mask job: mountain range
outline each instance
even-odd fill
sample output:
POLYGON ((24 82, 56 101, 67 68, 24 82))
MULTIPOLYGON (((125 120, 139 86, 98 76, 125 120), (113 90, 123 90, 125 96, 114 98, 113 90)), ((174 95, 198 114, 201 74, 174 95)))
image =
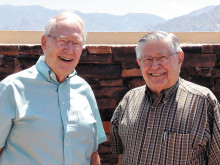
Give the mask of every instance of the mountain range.
MULTIPOLYGON (((85 21, 86 30, 89 32, 140 32, 158 30, 162 30, 170 32, 195 32, 220 31, 220 5, 218 6, 208 6, 204 8, 194 11, 186 15, 167 20, 163 18, 156 15, 151 14, 135 13, 129 13, 125 15, 115 15, 103 13, 83 13, 79 11, 74 11, 85 21)), ((50 18, 54 16, 62 10, 53 10, 49 9, 39 6, 20 6, 4 5, 0 5, 0 30, 18 30, 39 31, 43 30, 44 26, 50 18)))

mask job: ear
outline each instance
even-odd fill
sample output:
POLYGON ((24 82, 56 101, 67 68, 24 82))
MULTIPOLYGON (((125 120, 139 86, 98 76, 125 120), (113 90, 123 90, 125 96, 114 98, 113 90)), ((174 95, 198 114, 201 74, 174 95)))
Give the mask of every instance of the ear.
POLYGON ((41 38, 41 47, 43 51, 46 49, 47 42, 47 38, 44 34, 41 38))
POLYGON ((141 61, 138 59, 136 59, 139 66, 141 69, 141 61))
POLYGON ((182 52, 178 52, 178 64, 182 65, 184 58, 184 53, 182 52))

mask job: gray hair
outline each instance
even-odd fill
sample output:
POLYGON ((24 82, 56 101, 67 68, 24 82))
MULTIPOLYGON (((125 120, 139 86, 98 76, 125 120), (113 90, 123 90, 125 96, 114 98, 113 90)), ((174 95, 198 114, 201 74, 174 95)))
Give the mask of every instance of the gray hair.
POLYGON ((141 57, 141 52, 144 45, 153 41, 166 41, 170 43, 170 48, 173 53, 180 52, 182 52, 182 50, 180 46, 178 38, 173 33, 169 33, 162 31, 153 31, 155 32, 151 32, 144 36, 140 39, 136 48, 136 55, 137 59, 140 59, 141 57))
POLYGON ((46 35, 50 35, 51 31, 54 29, 57 22, 63 20, 70 18, 76 21, 77 22, 79 22, 82 27, 84 33, 83 36, 83 43, 85 42, 86 38, 86 33, 85 26, 83 21, 79 16, 72 12, 68 11, 63 11, 65 12, 60 13, 54 17, 49 20, 44 29, 44 33, 42 34, 46 35))

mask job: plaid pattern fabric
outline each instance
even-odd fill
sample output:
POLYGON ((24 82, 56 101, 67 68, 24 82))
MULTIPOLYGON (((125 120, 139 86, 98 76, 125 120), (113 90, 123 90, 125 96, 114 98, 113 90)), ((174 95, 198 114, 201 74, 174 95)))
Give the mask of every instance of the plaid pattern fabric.
POLYGON ((207 164, 214 165, 220 165, 220 107, 216 98, 209 89, 186 81, 180 78, 178 82, 172 87, 164 92, 153 102, 152 102, 148 88, 144 86, 133 89, 128 92, 117 107, 113 115, 111 122, 111 138, 112 152, 118 154, 123 154, 122 163, 124 165, 199 165, 203 165, 207 164))

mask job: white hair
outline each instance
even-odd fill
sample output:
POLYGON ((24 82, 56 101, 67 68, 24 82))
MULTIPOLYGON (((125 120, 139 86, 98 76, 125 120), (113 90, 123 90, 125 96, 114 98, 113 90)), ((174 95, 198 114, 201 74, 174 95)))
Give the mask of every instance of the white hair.
POLYGON ((150 42, 157 41, 165 41, 169 43, 170 43, 170 48, 173 53, 182 52, 182 50, 180 46, 178 38, 173 33, 169 33, 162 31, 153 31, 155 32, 151 32, 144 36, 140 39, 136 48, 136 55, 137 59, 140 59, 141 57, 141 53, 143 46, 150 42))
POLYGON ((86 38, 86 33, 85 26, 83 21, 79 16, 72 12, 68 11, 63 11, 65 12, 60 13, 54 17, 49 20, 44 29, 44 33, 42 34, 46 35, 50 35, 51 31, 54 29, 57 22, 63 20, 70 18, 77 22, 82 26, 83 32, 83 42, 85 42, 86 38))

